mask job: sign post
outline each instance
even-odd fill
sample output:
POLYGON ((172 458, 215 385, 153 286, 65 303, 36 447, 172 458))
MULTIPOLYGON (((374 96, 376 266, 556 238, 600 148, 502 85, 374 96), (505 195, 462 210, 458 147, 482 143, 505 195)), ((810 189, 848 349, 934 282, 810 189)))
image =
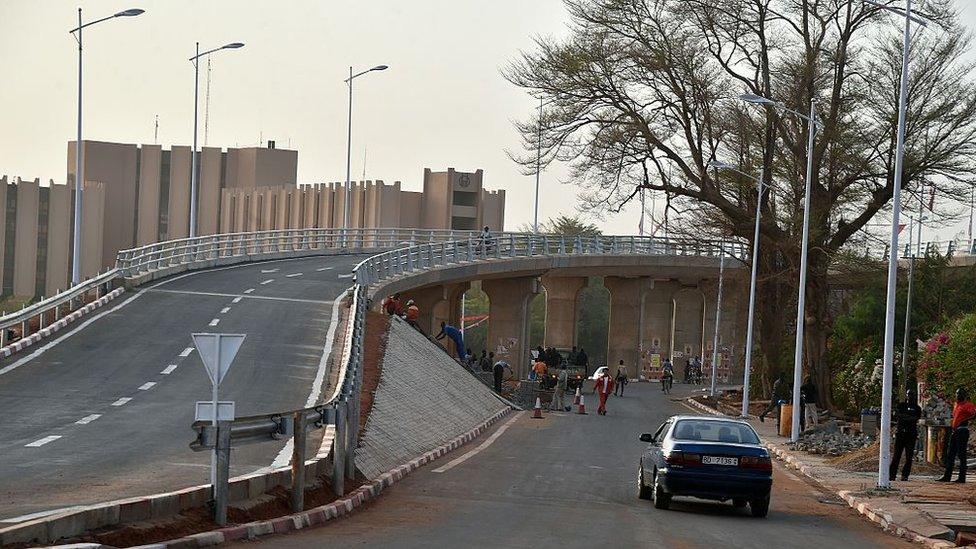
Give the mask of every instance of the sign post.
MULTIPOLYGON (((233 416, 229 418, 222 417, 221 411, 227 408, 221 407, 218 397, 218 389, 245 338, 245 334, 193 333, 192 339, 212 383, 212 425, 216 427, 219 420, 232 420, 233 416)), ((217 449, 215 448, 212 454, 211 467, 211 482, 216 495, 217 477, 217 449)))

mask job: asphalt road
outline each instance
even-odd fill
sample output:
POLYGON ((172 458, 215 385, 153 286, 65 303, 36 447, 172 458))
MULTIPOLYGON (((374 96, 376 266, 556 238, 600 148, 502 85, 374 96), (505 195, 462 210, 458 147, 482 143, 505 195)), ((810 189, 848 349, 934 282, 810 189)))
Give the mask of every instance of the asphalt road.
MULTIPOLYGON (((183 275, 130 292, 85 319, 100 317, 0 362, 0 400, 0 414, 4 419, 0 434, 0 523, 43 511, 209 483, 209 454, 189 451, 195 402, 211 399, 211 387, 198 354, 192 350, 191 332, 243 333, 248 335, 220 389, 220 400, 235 400, 238 417, 302 407, 309 398, 323 351, 335 298, 353 283, 348 274, 362 256, 333 256, 242 265, 183 275)), ((270 465, 284 445, 283 441, 245 447, 233 452, 231 475, 244 474, 270 465)))
POLYGON ((543 420, 533 420, 530 413, 521 413, 491 445, 460 464, 440 473, 434 471, 480 445, 491 433, 412 474, 360 511, 323 527, 241 543, 237 547, 298 548, 321 546, 386 548, 475 547, 535 548, 606 547, 740 547, 839 548, 912 547, 909 543, 890 536, 860 518, 843 503, 777 466, 774 472, 774 488, 769 518, 757 519, 726 504, 676 498, 668 511, 653 509, 653 502, 636 499, 635 482, 636 464, 644 443, 637 441, 638 433, 652 431, 670 414, 692 412, 661 394, 656 385, 630 384, 625 397, 610 399, 608 416, 564 414, 550 414, 543 420))

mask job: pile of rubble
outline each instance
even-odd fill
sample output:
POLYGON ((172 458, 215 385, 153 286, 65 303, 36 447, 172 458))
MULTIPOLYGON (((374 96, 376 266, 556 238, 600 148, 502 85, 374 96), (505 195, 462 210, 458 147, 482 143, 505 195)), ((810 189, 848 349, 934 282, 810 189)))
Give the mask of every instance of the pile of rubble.
POLYGON ((841 428, 844 423, 836 420, 831 420, 813 427, 801 433, 798 441, 790 446, 794 449, 811 453, 832 456, 837 456, 872 445, 873 439, 860 433, 845 433, 841 428))

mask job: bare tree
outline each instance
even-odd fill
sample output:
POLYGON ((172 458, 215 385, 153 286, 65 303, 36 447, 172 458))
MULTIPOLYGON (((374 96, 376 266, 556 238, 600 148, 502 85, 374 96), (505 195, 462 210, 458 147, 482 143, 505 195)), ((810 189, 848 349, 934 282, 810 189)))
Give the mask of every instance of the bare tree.
MULTIPOLYGON (((860 0, 564 0, 572 20, 570 37, 560 40, 541 38, 505 71, 507 79, 549 102, 540 116, 517 124, 528 154, 515 158, 532 171, 538 149, 544 162, 567 161, 587 207, 615 212, 644 188, 663 191, 668 200, 671 233, 750 238, 756 207, 763 208, 759 262, 761 288, 759 337, 766 371, 781 362, 791 344, 783 337, 795 299, 805 177, 807 122, 770 107, 754 107, 737 99, 744 92, 770 97, 803 113, 814 100, 821 125, 814 150, 805 341, 807 365, 828 402, 829 368, 823 361, 831 323, 827 307, 827 272, 838 251, 862 233, 870 220, 890 206, 901 50, 898 21, 860 0), (775 189, 758 204, 753 181, 733 175, 711 173, 706 166, 712 158, 740 164, 744 171, 762 172, 775 189)), ((976 145, 976 94, 972 65, 962 60, 971 36, 960 29, 949 0, 932 0, 925 15, 937 24, 915 34, 912 52, 904 186, 910 194, 926 177, 938 182, 941 194, 966 200, 976 145)))

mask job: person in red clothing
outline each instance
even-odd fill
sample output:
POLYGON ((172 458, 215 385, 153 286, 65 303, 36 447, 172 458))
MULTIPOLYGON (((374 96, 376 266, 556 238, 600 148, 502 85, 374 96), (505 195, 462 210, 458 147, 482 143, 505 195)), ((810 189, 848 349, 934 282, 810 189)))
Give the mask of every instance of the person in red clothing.
POLYGON ((615 383, 608 371, 604 371, 601 376, 597 378, 594 390, 599 396, 599 405, 597 413, 601 415, 607 415, 606 402, 608 397, 614 390, 615 383))
POLYGON ((969 437, 969 421, 976 417, 976 406, 969 400, 967 391, 963 388, 959 388, 956 392, 956 402, 953 409, 952 420, 952 430, 947 453, 945 457, 945 474, 938 481, 947 482, 951 480, 955 459, 959 458, 959 476, 955 482, 960 483, 966 483, 967 461, 967 448, 969 437))
POLYGON ((408 300, 406 304, 405 317, 406 322, 413 327, 419 331, 421 330, 418 323, 419 319, 419 309, 416 305, 413 300, 408 300))
POLYGON ((386 297, 383 301, 382 305, 385 312, 390 316, 402 314, 402 302, 399 293, 394 294, 386 297))

